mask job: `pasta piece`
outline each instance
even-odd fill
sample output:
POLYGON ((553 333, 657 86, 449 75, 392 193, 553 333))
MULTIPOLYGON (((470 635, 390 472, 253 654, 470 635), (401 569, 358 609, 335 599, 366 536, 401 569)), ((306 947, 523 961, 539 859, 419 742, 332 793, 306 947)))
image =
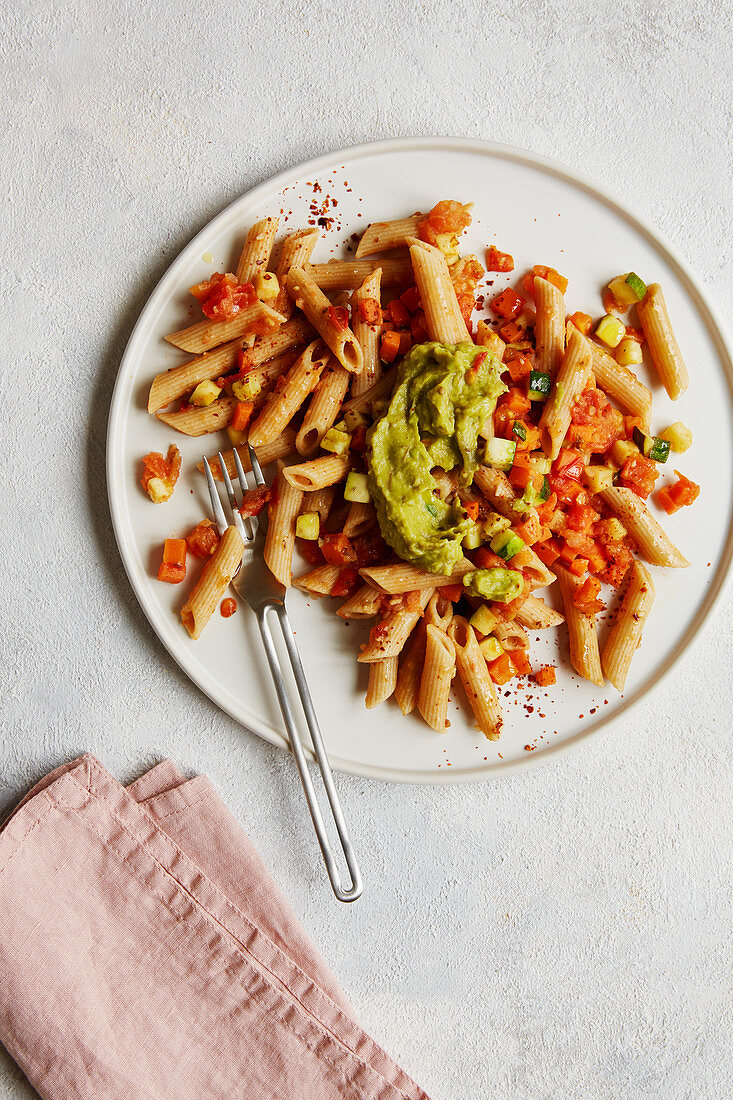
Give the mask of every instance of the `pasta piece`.
POLYGON ((430 339, 448 344, 472 342, 464 320, 450 276, 446 259, 442 252, 412 237, 410 243, 410 253, 416 282, 425 314, 425 323, 430 339))
POLYGON ((318 596, 330 595, 332 589, 342 570, 342 566, 326 564, 313 569, 303 576, 293 580, 294 586, 302 590, 318 596))
POLYGON ((500 737, 503 720, 496 689, 489 673, 486 661, 481 651, 474 630, 462 616, 454 616, 448 631, 454 646, 458 673, 479 729, 490 740, 496 740, 500 737))
POLYGON ((364 367, 361 373, 354 378, 352 392, 356 395, 363 393, 377 381, 383 371, 379 353, 379 340, 381 329, 381 323, 370 323, 360 317, 359 302, 374 302, 379 309, 381 298, 381 268, 377 268, 351 296, 352 330, 362 350, 364 367))
POLYGON ((652 579, 648 571, 639 561, 635 560, 630 569, 622 602, 602 653, 602 667, 609 680, 619 692, 623 691, 633 656, 640 644, 644 625, 654 601, 655 593, 652 579))
POLYGON ((410 217, 387 222, 375 222, 370 224, 362 236, 355 253, 356 260, 364 256, 405 246, 408 238, 416 236, 419 225, 423 218, 423 214, 417 213, 410 217))
POLYGON ((383 600, 382 594, 365 584, 355 591, 338 609, 336 614, 345 619, 366 619, 374 617, 380 612, 383 600))
POLYGON ((321 376, 309 405, 304 414, 303 421, 296 438, 296 447, 299 453, 305 456, 315 452, 327 431, 335 423, 352 374, 333 359, 321 376))
POLYGON ((304 317, 297 317, 286 322, 277 331, 258 340, 253 347, 243 352, 242 370, 248 372, 293 348, 307 343, 314 339, 316 334, 309 322, 304 317))
POLYGON ((529 581, 532 589, 541 588, 551 584, 555 581, 555 574, 544 564, 531 547, 526 547, 511 559, 511 567, 522 571, 529 581))
POLYGON ((369 677, 366 698, 366 708, 372 709, 391 696, 395 689, 398 670, 398 658, 397 656, 373 663, 369 667, 369 677))
POLYGON ((687 567, 691 564, 681 553, 649 511, 645 503, 633 490, 622 487, 615 487, 603 491, 599 494, 636 542, 643 556, 652 564, 669 567, 687 567))
POLYGON ((358 657, 359 663, 370 663, 400 654, 404 645, 422 614, 432 594, 432 589, 426 589, 419 592, 408 594, 399 606, 390 608, 371 631, 369 640, 358 657))
POLYGON ((592 355, 592 370, 598 387, 631 416, 640 416, 644 430, 648 430, 651 422, 652 400, 651 392, 628 367, 623 366, 593 341, 589 341, 592 355))
POLYGON ((234 368, 242 343, 241 338, 225 344, 211 352, 158 375, 153 380, 149 393, 147 409, 151 414, 165 408, 175 400, 190 392, 202 381, 217 378, 234 368))
POLYGON ((534 330, 537 360, 537 369, 542 372, 548 372, 554 380, 561 363, 564 352, 565 322, 564 295, 554 284, 536 275, 534 281, 534 294, 536 309, 536 318, 534 330))
POLYGON ((673 331, 662 289, 659 284, 652 284, 648 286, 645 298, 637 307, 637 312, 649 349, 653 364, 661 381, 670 397, 675 401, 687 389, 689 382, 688 371, 673 331))
POLYGON ((453 605, 451 601, 446 599, 440 592, 436 590, 431 597, 425 609, 424 617, 426 624, 435 626, 442 631, 446 632, 453 616, 453 605))
POLYGON ((301 508, 303 493, 285 478, 285 470, 281 470, 276 481, 276 498, 274 503, 269 505, 268 518, 268 526, 263 554, 264 560, 274 577, 286 588, 290 586, 292 557, 295 543, 295 528, 296 520, 301 508))
POLYGON ((286 318, 290 318, 294 311, 294 305, 285 285, 287 276, 292 267, 298 268, 308 263, 320 233, 314 228, 309 229, 301 229, 287 235, 283 242, 276 272, 281 288, 275 303, 276 307, 286 318))
POLYGON ((314 341, 303 352, 290 369, 282 385, 267 403, 249 429, 249 442, 256 447, 270 443, 279 436, 316 385, 330 356, 319 341, 314 341))
POLYGON ((205 352, 225 342, 241 338, 249 334, 266 335, 279 328, 285 319, 282 315, 264 303, 257 301, 242 309, 229 320, 204 320, 178 331, 165 336, 165 340, 183 350, 196 354, 205 352))
POLYGON ((548 606, 541 598, 529 595, 517 612, 516 621, 527 629, 534 630, 539 630, 557 626, 564 621, 564 616, 559 612, 548 606))
POLYGON ((290 485, 303 491, 312 491, 336 484, 345 478, 350 466, 351 459, 348 455, 325 455, 315 459, 288 467, 283 471, 285 478, 290 485))
POLYGON ((376 525, 377 519, 374 507, 371 503, 352 502, 342 532, 349 538, 354 538, 365 533, 376 525))
POLYGON ((431 573, 404 562, 397 562, 385 565, 365 567, 360 570, 360 574, 367 583, 382 592, 390 595, 403 594, 410 591, 430 589, 460 583, 465 574, 475 569, 475 565, 466 559, 462 560, 452 575, 446 575, 431 573))
POLYGON ((416 708, 425 656, 426 642, 426 624, 423 618, 418 624, 412 635, 410 645, 399 667, 395 691, 395 698, 404 716, 410 713, 416 708))
POLYGON ((543 409, 539 425, 541 442, 546 454, 553 460, 557 458, 571 422, 572 407, 589 384, 592 376, 592 355, 589 343, 576 327, 572 326, 562 364, 557 372, 551 394, 543 409))
POLYGON ((361 348, 348 325, 342 325, 336 315, 335 309, 324 294, 302 268, 292 267, 287 276, 286 283, 288 292, 298 308, 302 310, 343 367, 353 373, 359 374, 363 368, 363 357, 361 348))
POLYGON ((314 282, 324 291, 354 290, 362 284, 365 278, 381 267, 381 283, 383 289, 409 285, 412 280, 412 266, 408 256, 398 258, 389 258, 381 260, 368 260, 346 261, 333 260, 325 264, 308 264, 305 269, 314 282))
POLYGON ((331 509, 335 493, 335 486, 328 486, 317 490, 305 493, 302 505, 302 513, 317 513, 322 524, 325 523, 331 509))
POLYGON ((160 412, 156 414, 157 419, 178 431, 189 436, 199 436, 223 429, 229 424, 237 401, 233 398, 222 396, 207 406, 201 407, 191 407, 185 410, 173 412, 160 412))
POLYGON ((397 379, 396 371, 385 375, 366 391, 354 397, 343 405, 341 411, 342 415, 350 411, 361 412, 367 411, 373 403, 382 400, 391 394, 397 379))
POLYGON ((441 733, 445 732, 446 726, 448 698, 456 664, 456 653, 451 639, 437 627, 430 624, 426 628, 426 650, 417 703, 417 709, 430 727, 441 733))
POLYGON ((198 639, 237 570, 241 561, 244 549, 244 542, 234 526, 229 526, 225 532, 212 556, 207 560, 199 578, 181 610, 182 622, 192 639, 198 639))
MULTIPOLYGON (((474 484, 493 505, 496 510, 507 519, 516 520, 519 514, 518 510, 515 506, 517 499, 513 488, 506 475, 501 471, 490 467, 480 466, 476 471, 474 478, 474 484)), ((526 509, 525 511, 531 512, 534 510, 526 509)))
POLYGON ((497 620, 492 629, 492 634, 501 642, 504 649, 512 650, 519 649, 528 649, 530 644, 528 635, 522 626, 512 621, 497 620))
POLYGON ((255 276, 266 271, 279 223, 278 217, 265 217, 253 225, 249 231, 237 266, 236 277, 240 284, 252 282, 255 276))
POLYGON ((603 686, 604 682, 594 616, 586 614, 578 609, 573 602, 574 595, 584 583, 583 578, 575 576, 562 566, 557 566, 557 575, 563 602, 566 622, 568 628, 571 663, 580 675, 599 686, 603 686))

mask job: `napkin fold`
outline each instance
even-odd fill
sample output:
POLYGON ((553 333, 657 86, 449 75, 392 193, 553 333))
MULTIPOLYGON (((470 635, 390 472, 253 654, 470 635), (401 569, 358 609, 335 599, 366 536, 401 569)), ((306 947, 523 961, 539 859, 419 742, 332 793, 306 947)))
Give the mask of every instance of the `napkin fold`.
POLYGON ((359 1026, 334 976, 309 940, 255 850, 204 775, 187 781, 172 761, 164 761, 125 789, 89 754, 48 774, 22 801, 0 832, 0 1039, 40 1094, 49 1100, 387 1100, 428 1100, 426 1095, 359 1026))

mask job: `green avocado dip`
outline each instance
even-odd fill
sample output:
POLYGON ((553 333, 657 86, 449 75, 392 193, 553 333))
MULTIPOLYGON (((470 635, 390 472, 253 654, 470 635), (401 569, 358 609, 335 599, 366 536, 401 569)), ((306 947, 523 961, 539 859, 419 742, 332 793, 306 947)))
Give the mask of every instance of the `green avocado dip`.
POLYGON ((459 501, 448 503, 438 496, 431 468, 456 469, 459 485, 470 486, 478 463, 478 435, 506 386, 500 379, 501 363, 486 350, 467 343, 452 345, 431 342, 414 346, 400 365, 397 385, 388 410, 376 421, 370 433, 369 488, 384 539, 401 558, 427 570, 449 575, 463 556, 461 542, 472 525, 459 501))
POLYGON ((506 569, 497 567, 476 570, 465 574, 463 578, 463 584, 469 594, 488 600, 500 602, 508 602, 515 599, 520 595, 523 585, 522 574, 518 570, 506 569))

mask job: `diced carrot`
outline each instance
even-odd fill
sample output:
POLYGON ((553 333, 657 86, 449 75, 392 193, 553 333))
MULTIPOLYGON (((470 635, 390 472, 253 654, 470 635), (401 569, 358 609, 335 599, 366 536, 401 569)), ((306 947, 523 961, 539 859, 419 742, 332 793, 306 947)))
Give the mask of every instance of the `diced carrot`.
POLYGON ((473 562, 478 569, 499 568, 506 568, 506 562, 492 551, 486 547, 479 547, 473 555, 473 562))
POLYGON ((525 382, 528 378, 531 370, 533 369, 534 361, 530 355, 519 355, 510 359, 505 359, 504 366, 509 373, 512 381, 515 386, 525 382))
POLYGON ((421 302, 419 292, 416 286, 412 286, 400 295, 400 300, 410 313, 417 312, 421 307, 421 302))
POLYGON ((566 542, 564 542, 559 552, 559 560, 566 565, 570 565, 578 555, 578 551, 571 546, 566 542))
POLYGON ((506 320, 510 320, 516 317, 521 311, 526 303, 512 288, 508 287, 493 299, 490 304, 491 309, 506 320))
POLYGON ((184 565, 180 565, 163 562, 158 569, 157 580, 175 584, 182 582, 186 574, 186 569, 184 565))
POLYGON ((410 332, 400 332, 399 355, 405 355, 411 349, 413 342, 412 336, 410 332))
POLYGON ((407 308, 400 298, 395 298, 390 303, 387 309, 393 323, 400 326, 409 324, 409 313, 407 308))
POLYGON ((380 348, 380 358, 385 362, 392 363, 400 351, 400 334, 394 331, 387 331, 382 337, 380 348))
POLYGON ((568 280, 554 269, 545 265, 534 265, 532 271, 532 291, 534 288, 534 277, 540 277, 551 283, 559 289, 562 294, 566 293, 568 286, 568 280))
POLYGON ((185 539, 179 539, 169 538, 164 541, 163 558, 163 562, 170 565, 185 566, 187 549, 187 544, 185 539))
POLYGON ((344 306, 330 306, 326 311, 328 319, 333 326, 339 331, 344 331, 348 328, 350 317, 348 308, 344 306))
POLYGON ((541 529, 539 522, 535 516, 531 516, 528 520, 514 527, 515 534, 523 540, 528 545, 532 545, 537 542, 541 529))
POLYGON ((578 577, 582 576, 588 569, 588 560, 581 557, 575 557, 567 566, 569 572, 578 577))
POLYGON ((505 652, 498 658, 488 664, 489 673, 495 684, 502 685, 508 682, 515 674, 515 667, 508 653, 505 652))
POLYGON ((589 315, 580 311, 575 311, 569 318, 572 324, 583 334, 587 334, 592 326, 592 317, 589 315))
POLYGON ((480 505, 478 501, 471 500, 463 501, 463 506, 469 519, 476 521, 479 515, 480 505))
POLYGON ((588 576, 582 585, 575 593, 572 601, 575 606, 579 608, 588 603, 594 600, 599 596, 601 589, 601 583, 594 577, 588 576))
POLYGON ((676 484, 672 485, 670 492, 673 500, 678 507, 691 505, 699 495, 700 491, 700 486, 689 479, 676 470, 674 471, 679 480, 676 484))
POLYGON ((545 666, 534 673, 534 679, 539 686, 553 686, 556 682, 556 669, 552 666, 545 666))
POLYGON ((239 401, 235 407, 230 424, 233 429, 239 431, 244 431, 248 426, 254 410, 254 402, 243 402, 239 401))
POLYGON ((506 651, 516 669, 517 675, 530 675, 532 671, 525 649, 518 649, 506 651))
POLYGON ((378 300, 373 298, 364 298, 357 301, 357 310, 360 321, 370 325, 379 325, 382 321, 382 312, 380 304, 378 300))
POLYGON ((506 343, 512 343, 520 339, 524 335, 524 330, 516 321, 512 320, 499 328, 499 334, 506 343))

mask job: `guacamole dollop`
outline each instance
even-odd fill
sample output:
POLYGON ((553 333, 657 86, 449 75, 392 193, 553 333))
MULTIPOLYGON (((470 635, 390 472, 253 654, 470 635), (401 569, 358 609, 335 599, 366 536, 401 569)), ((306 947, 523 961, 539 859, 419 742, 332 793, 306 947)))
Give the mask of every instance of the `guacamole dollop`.
POLYGON ((469 593, 480 598, 501 602, 508 602, 520 596, 523 587, 522 574, 517 570, 506 569, 497 567, 474 570, 468 573, 463 578, 463 584, 469 593))
POLYGON ((501 363, 483 349, 467 343, 452 345, 430 342, 414 346, 400 365, 397 385, 388 410, 375 423, 370 434, 369 489, 376 508, 382 536, 400 557, 422 568, 449 575, 463 556, 461 543, 472 524, 458 500, 450 504, 438 497, 432 470, 435 466, 447 471, 458 467, 458 483, 469 486, 478 465, 478 436, 487 418, 493 413, 497 398, 507 388, 500 379, 501 363))

